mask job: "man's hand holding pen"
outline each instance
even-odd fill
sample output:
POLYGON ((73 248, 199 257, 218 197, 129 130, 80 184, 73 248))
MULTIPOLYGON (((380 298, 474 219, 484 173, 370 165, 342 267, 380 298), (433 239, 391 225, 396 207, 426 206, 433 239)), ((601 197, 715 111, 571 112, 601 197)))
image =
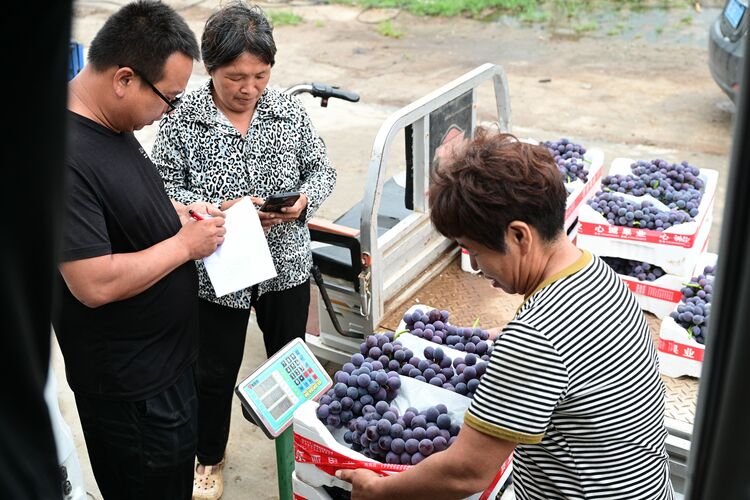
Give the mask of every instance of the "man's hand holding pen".
POLYGON ((212 254, 224 240, 225 230, 224 226, 225 216, 223 212, 210 203, 198 202, 187 206, 185 211, 188 217, 188 223, 184 224, 178 234, 186 245, 191 259, 196 260, 212 254))

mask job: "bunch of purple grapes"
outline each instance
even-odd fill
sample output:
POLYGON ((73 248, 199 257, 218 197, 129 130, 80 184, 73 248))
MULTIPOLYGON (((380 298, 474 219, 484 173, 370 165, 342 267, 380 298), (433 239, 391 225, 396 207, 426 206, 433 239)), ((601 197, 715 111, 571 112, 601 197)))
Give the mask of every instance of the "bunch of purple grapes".
POLYGON ((490 334, 481 328, 459 327, 452 325, 448 321, 450 315, 448 311, 444 310, 431 309, 425 313, 420 309, 416 309, 412 312, 405 314, 403 318, 407 329, 411 334, 437 344, 443 344, 457 350, 469 353, 475 353, 481 356, 491 351, 491 344, 488 340, 490 334))
POLYGON ((641 281, 653 281, 659 278, 665 274, 664 270, 658 266, 644 262, 613 257, 602 257, 603 260, 619 274, 634 277, 641 281))
POLYGON ((349 422, 347 431, 344 435, 344 441, 369 458, 392 464, 416 465, 430 455, 447 449, 455 440, 460 428, 447 413, 447 407, 442 403, 419 412, 416 408, 410 407, 400 417, 398 410, 382 401, 373 406, 369 404, 363 408, 363 415, 349 422))
POLYGON ((569 183, 579 179, 585 182, 588 180, 588 170, 584 158, 586 150, 583 146, 572 142, 566 138, 562 138, 558 141, 545 141, 542 143, 550 152, 563 177, 565 183, 569 183))
POLYGON ((640 160, 630 165, 633 174, 621 175, 621 174, 606 176, 602 180, 602 189, 607 192, 620 193, 627 193, 637 196, 650 195, 663 203, 672 210, 679 210, 686 213, 692 218, 697 216, 702 196, 703 182, 699 177, 700 171, 685 161, 673 164, 658 159, 649 161, 640 160))
POLYGON ((670 315, 676 322, 687 330, 689 335, 699 343, 704 345, 707 336, 711 306, 710 302, 712 295, 715 272, 714 266, 706 266, 702 274, 692 278, 681 290, 682 296, 680 304, 670 315))
POLYGON ((635 228, 662 231, 678 224, 691 221, 691 217, 688 213, 681 210, 662 211, 649 201, 635 202, 627 200, 623 197, 610 192, 597 191, 591 199, 587 200, 589 206, 604 216, 610 224, 635 228))
POLYGON ((356 353, 351 357, 351 361, 344 364, 342 368, 334 374, 334 386, 324 395, 320 399, 317 411, 317 417, 324 423, 335 428, 341 427, 362 414, 362 409, 367 406, 382 402, 392 401, 401 385, 401 381, 396 371, 387 371, 381 362, 377 360, 366 360, 361 353, 356 353))
MULTIPOLYGON (((481 377, 485 373, 492 350, 492 344, 489 344, 489 349, 485 354, 466 353, 465 357, 450 358, 442 348, 429 346, 424 349, 424 358, 417 357, 411 349, 404 347, 400 341, 392 341, 393 333, 370 335, 360 346, 360 352, 352 356, 352 361, 368 364, 388 370, 389 375, 394 372, 472 398, 481 377)), ((388 402, 395 397, 395 390, 391 391, 386 390, 385 395, 388 402)))
POLYGON ((469 352, 464 358, 458 357, 452 360, 441 348, 428 346, 424 351, 425 360, 414 356, 405 360, 399 371, 400 374, 472 398, 479 384, 481 378, 486 372, 488 361, 481 358, 477 355, 469 352))

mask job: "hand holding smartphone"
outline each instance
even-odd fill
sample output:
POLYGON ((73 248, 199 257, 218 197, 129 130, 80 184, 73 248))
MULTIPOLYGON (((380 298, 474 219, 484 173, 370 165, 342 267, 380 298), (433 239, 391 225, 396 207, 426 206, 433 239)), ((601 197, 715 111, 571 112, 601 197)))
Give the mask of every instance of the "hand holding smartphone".
POLYGON ((278 193, 267 197, 264 203, 259 209, 260 211, 269 212, 281 212, 282 207, 290 207, 294 205, 300 197, 300 193, 295 191, 296 192, 288 192, 278 193))

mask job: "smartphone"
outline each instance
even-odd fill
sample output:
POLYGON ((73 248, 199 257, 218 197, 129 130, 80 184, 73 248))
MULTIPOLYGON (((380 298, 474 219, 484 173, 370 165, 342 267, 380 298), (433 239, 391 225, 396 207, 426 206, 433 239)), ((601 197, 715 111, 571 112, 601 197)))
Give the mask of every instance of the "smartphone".
POLYGON ((300 192, 285 192, 279 193, 267 197, 264 203, 258 210, 268 212, 280 212, 282 207, 289 207, 294 205, 300 196, 300 192))

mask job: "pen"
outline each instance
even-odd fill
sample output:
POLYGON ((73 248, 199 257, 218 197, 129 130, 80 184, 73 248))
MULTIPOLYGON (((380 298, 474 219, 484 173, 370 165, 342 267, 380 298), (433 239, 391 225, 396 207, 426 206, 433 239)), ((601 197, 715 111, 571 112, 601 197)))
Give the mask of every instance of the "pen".
POLYGON ((188 212, 191 218, 192 217, 194 220, 199 221, 204 220, 203 217, 202 217, 191 209, 188 212))

